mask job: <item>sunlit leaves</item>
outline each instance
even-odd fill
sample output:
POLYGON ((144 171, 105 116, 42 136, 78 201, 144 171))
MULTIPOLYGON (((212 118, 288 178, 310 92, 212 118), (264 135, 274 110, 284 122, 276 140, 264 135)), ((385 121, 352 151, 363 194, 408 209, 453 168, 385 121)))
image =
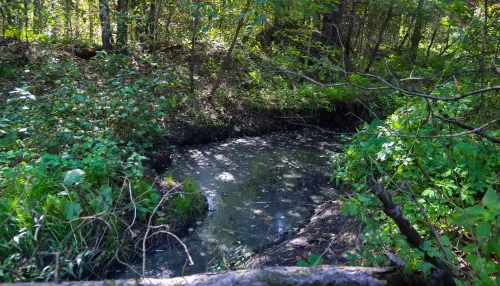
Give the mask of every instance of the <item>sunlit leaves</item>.
POLYGON ((75 169, 73 170, 67 171, 64 176, 64 183, 67 185, 71 185, 80 181, 83 177, 85 173, 83 170, 79 169, 75 169))

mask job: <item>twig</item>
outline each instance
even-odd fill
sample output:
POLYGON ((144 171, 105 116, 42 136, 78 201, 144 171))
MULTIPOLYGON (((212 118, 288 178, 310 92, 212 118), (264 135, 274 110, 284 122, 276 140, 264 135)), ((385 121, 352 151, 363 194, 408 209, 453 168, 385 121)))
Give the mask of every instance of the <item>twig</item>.
MULTIPOLYGON (((448 122, 460 127, 468 130, 472 132, 495 143, 500 144, 500 138, 492 136, 480 130, 483 128, 476 128, 467 124, 451 118, 446 118, 437 116, 435 117, 445 122, 448 122)), ((495 122, 498 121, 497 119, 495 122)))
POLYGON ((125 262, 120 259, 118 254, 121 248, 117 247, 115 253, 115 258, 120 264, 124 265, 129 269, 138 277, 142 276, 133 268, 133 266, 125 262))
POLYGON ((281 68, 276 70, 275 72, 287 73, 299 76, 313 83, 322 87, 345 86, 351 86, 365 90, 378 90, 391 89, 409 95, 417 96, 429 99, 441 101, 446 102, 455 102, 467 97, 474 95, 500 90, 500 86, 495 86, 481 89, 469 92, 461 95, 457 97, 453 97, 447 98, 434 96, 428 93, 406 90, 392 84, 380 76, 366 73, 352 72, 348 72, 344 70, 337 68, 342 72, 348 74, 354 74, 367 77, 376 79, 386 85, 385 87, 366 87, 355 84, 350 82, 346 83, 338 83, 324 84, 317 81, 311 78, 300 73, 295 72, 287 70, 281 68))
POLYGON ((497 66, 494 58, 492 58, 492 62, 494 67, 494 72, 498 74, 500 74, 500 68, 498 67, 497 66))
POLYGON ((163 203, 171 194, 172 191, 183 185, 179 184, 177 185, 167 192, 165 194, 158 203, 153 211, 150 216, 148 222, 146 231, 144 235, 142 247, 142 275, 145 276, 146 266, 146 262, 147 258, 146 253, 146 244, 147 238, 151 229, 152 224, 152 220, 158 210, 158 209, 163 203))
POLYGON ((135 204, 132 192, 132 189, 130 180, 128 180, 129 179, 125 177, 124 180, 124 184, 128 181, 128 185, 130 198, 132 205, 133 203, 134 211, 134 215, 132 223, 129 225, 125 231, 126 233, 135 223, 136 218, 137 214, 137 211, 136 204, 135 204))

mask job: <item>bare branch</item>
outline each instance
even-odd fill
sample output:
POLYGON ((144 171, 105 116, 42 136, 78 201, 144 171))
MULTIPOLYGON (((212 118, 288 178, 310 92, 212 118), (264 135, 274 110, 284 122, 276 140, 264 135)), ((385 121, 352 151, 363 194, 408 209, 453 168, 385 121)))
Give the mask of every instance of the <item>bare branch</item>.
POLYGON ((494 67, 494 71, 495 73, 500 74, 500 68, 497 66, 494 58, 492 58, 492 62, 494 67))
POLYGON ((298 76, 305 79, 314 84, 318 85, 322 87, 345 86, 351 86, 365 90, 384 90, 391 89, 409 95, 417 96, 433 100, 441 101, 446 102, 455 102, 467 97, 474 95, 485 93, 493 91, 500 91, 500 86, 495 86, 481 89, 469 92, 456 97, 447 98, 434 96, 429 93, 407 90, 401 88, 380 77, 381 76, 365 73, 349 72, 339 69, 341 71, 348 74, 356 74, 358 75, 376 79, 386 85, 385 87, 366 87, 355 84, 350 82, 342 83, 337 83, 325 84, 311 78, 300 73, 287 70, 281 68, 275 71, 276 72, 286 73, 298 76))
MULTIPOLYGON (((462 122, 455 119, 447 118, 437 116, 435 117, 445 122, 448 122, 460 127, 471 131, 471 132, 476 134, 493 142, 497 144, 500 144, 500 138, 492 136, 488 134, 481 130, 482 129, 487 126, 476 128, 474 127, 462 122)), ((486 123, 489 125, 494 123, 498 121, 498 119, 492 122, 486 123)))

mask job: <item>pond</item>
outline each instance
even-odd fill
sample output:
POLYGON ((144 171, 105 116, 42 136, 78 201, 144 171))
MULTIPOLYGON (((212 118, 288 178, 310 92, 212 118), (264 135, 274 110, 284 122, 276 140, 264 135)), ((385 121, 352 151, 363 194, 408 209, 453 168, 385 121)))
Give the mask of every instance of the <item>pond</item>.
MULTIPOLYGON (((206 216, 192 225, 183 241, 187 246, 194 262, 191 266, 187 263, 187 256, 183 247, 172 238, 162 247, 148 253, 147 266, 147 276, 159 278, 173 277, 243 266, 245 261, 252 255, 292 237, 299 227, 303 226, 311 216, 315 207, 323 201, 335 196, 336 190, 330 180, 331 171, 329 158, 332 152, 339 152, 342 147, 334 136, 317 131, 300 130, 275 133, 259 137, 235 139, 197 146, 186 147, 180 151, 169 171, 176 180, 181 181, 188 177, 192 178, 207 198, 209 205, 209 210, 206 216)), ((141 263, 137 263, 137 269, 141 269, 141 263)))

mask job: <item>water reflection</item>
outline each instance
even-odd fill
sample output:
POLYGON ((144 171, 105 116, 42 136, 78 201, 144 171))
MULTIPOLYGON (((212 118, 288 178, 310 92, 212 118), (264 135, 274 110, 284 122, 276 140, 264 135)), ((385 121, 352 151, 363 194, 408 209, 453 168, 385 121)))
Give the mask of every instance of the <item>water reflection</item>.
POLYGON ((225 264, 229 266, 236 263, 238 259, 285 239, 290 238, 294 230, 305 222, 314 210, 314 206, 335 193, 334 189, 329 183, 328 160, 330 153, 339 149, 340 145, 335 143, 335 139, 314 131, 295 131, 297 132, 277 133, 260 137, 239 139, 189 148, 181 151, 174 165, 173 177, 180 179, 187 175, 192 177, 208 198, 210 211, 206 217, 195 224, 184 241, 187 245, 196 265, 187 266, 186 261, 187 257, 183 248, 172 240, 163 248, 150 253, 147 263, 149 277, 169 277, 204 272, 215 265, 225 264))

